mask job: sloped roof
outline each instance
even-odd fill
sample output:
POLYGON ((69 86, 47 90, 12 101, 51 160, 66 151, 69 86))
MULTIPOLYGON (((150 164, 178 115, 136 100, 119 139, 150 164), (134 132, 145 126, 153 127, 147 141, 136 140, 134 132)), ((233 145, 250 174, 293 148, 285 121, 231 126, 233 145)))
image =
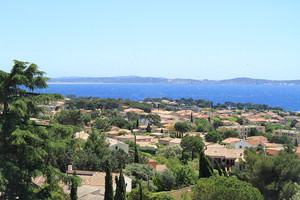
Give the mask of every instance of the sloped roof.
POLYGON ((237 142, 241 140, 242 139, 236 138, 234 138, 230 137, 226 139, 221 142, 224 143, 229 144, 233 142, 237 142))

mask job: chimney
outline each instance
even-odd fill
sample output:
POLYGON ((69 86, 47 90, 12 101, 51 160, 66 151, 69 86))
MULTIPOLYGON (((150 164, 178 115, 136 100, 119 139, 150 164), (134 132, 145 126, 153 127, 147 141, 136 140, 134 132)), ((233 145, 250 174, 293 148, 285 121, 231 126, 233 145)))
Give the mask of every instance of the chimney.
POLYGON ((73 165, 68 165, 68 172, 69 172, 73 171, 72 166, 73 165))

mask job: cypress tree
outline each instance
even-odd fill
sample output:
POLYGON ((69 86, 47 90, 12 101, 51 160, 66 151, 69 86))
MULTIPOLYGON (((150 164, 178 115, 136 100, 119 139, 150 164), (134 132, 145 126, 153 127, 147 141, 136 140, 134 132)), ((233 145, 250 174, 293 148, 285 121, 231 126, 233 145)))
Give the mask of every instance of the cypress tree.
POLYGON ((295 145, 293 146, 298 147, 298 142, 296 138, 295 145))
POLYGON ((215 159, 214 160, 214 161, 216 164, 219 175, 220 176, 222 176, 223 172, 222 174, 222 170, 220 166, 218 161, 215 159))
POLYGON ((141 181, 139 181, 139 190, 140 194, 139 197, 140 195, 140 200, 143 200, 143 193, 142 188, 141 181))
POLYGON ((221 162, 221 166, 224 176, 227 177, 228 177, 228 175, 226 171, 225 167, 221 162))
POLYGON ((151 133, 151 128, 150 124, 148 124, 146 130, 148 133, 151 133))
POLYGON ((136 127, 138 130, 139 126, 139 119, 137 119, 136 122, 136 127))
POLYGON ((136 144, 136 134, 134 138, 135 138, 135 143, 134 156, 134 163, 139 163, 140 162, 139 159, 138 152, 136 144))
POLYGON ((191 113, 191 122, 193 123, 194 122, 193 117, 193 113, 191 113))
POLYGON ((79 182, 78 184, 78 180, 76 180, 76 171, 74 171, 73 174, 71 181, 71 185, 70 198, 72 200, 77 200, 78 198, 77 193, 77 189, 79 182))
POLYGON ((113 200, 113 186, 112 179, 111 168, 111 164, 109 159, 106 159, 105 172, 106 173, 105 180, 105 189, 104 200, 113 200))
POLYGON ((124 177, 122 172, 122 168, 118 179, 117 175, 115 179, 116 181, 116 193, 114 199, 119 200, 125 200, 126 198, 126 186, 124 177))
POLYGON ((201 152, 200 150, 199 157, 199 178, 207 178, 211 176, 212 176, 213 172, 213 170, 212 165, 210 161, 207 157, 208 156, 205 156, 203 149, 201 152))
POLYGON ((119 180, 117 176, 115 176, 116 189, 114 199, 121 199, 121 195, 120 186, 119 180))

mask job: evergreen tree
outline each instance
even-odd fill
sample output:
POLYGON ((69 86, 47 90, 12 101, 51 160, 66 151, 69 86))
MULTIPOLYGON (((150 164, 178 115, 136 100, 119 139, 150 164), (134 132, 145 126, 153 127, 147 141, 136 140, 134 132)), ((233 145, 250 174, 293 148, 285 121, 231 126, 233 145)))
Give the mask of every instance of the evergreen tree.
POLYGON ((48 87, 46 81, 50 79, 43 77, 45 72, 39 71, 37 65, 14 60, 14 65, 10 73, 0 70, 0 104, 4 104, 3 113, 0 117, 0 198, 5 199, 53 199, 54 192, 56 197, 65 198, 67 197, 58 183, 60 181, 67 183, 67 176, 51 165, 51 154, 55 152, 55 143, 53 139, 53 133, 49 128, 37 125, 30 120, 31 116, 38 114, 43 111, 43 107, 37 105, 41 104, 45 104, 52 100, 62 99, 62 95, 50 94, 42 94, 34 92, 37 89, 43 89, 48 87), (46 179, 46 184, 41 187, 38 186, 32 181, 37 177, 43 175, 46 179))
POLYGON ((105 172, 106 173, 105 180, 105 189, 104 200, 113 200, 113 186, 111 170, 111 164, 109 159, 107 157, 105 164, 106 165, 105 172))
POLYGON ((191 119, 190 119, 192 123, 194 122, 193 117, 193 113, 191 113, 191 119))
POLYGON ((126 186, 124 177, 122 171, 122 169, 121 169, 119 177, 119 180, 117 176, 115 177, 116 185, 116 193, 114 199, 119 200, 125 200, 126 198, 126 186))
POLYGON ((219 176, 222 176, 223 172, 222 174, 222 170, 220 166, 218 161, 215 159, 214 158, 214 163, 216 163, 217 168, 219 176))
POLYGON ((141 181, 139 181, 139 190, 140 194, 139 197, 140 195, 140 200, 143 200, 143 193, 142 188, 141 181))
POLYGON ((296 147, 298 147, 298 143, 297 138, 294 145, 296 147))
POLYGON ((199 157, 199 178, 207 178, 211 176, 212 176, 213 172, 213 168, 211 163, 208 157, 206 156, 205 155, 203 149, 201 152, 200 150, 199 157))
POLYGON ((136 127, 138 130, 139 126, 139 119, 137 119, 136 122, 136 127))
POLYGON ((136 133, 134 136, 135 141, 134 154, 134 163, 139 163, 140 162, 137 148, 136 141, 136 133))
POLYGON ((76 171, 74 171, 73 174, 71 181, 71 186, 70 199, 72 200, 76 200, 78 199, 77 192, 77 188, 79 184, 79 180, 77 176, 76 175, 76 171))
POLYGON ((146 132, 151 133, 151 128, 150 124, 148 124, 146 130, 146 132))
POLYGON ((228 177, 228 175, 224 165, 222 163, 220 164, 223 172, 223 175, 226 177, 228 177))

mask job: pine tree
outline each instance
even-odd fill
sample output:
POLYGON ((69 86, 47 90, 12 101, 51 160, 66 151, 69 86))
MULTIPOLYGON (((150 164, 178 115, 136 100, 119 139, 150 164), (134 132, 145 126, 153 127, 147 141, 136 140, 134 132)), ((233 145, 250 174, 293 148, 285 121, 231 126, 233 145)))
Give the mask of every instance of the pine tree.
POLYGON ((104 200, 113 200, 113 186, 111 170, 111 164, 109 159, 107 157, 105 165, 106 163, 105 174, 106 172, 105 181, 105 189, 104 200))
POLYGON ((0 117, 0 177, 1 199, 51 199, 53 194, 62 198, 66 195, 58 184, 61 180, 67 184, 68 179, 67 176, 51 165, 49 157, 54 152, 55 144, 52 137, 53 133, 50 128, 35 125, 30 119, 31 116, 43 112, 43 107, 37 106, 42 103, 45 104, 52 100, 56 100, 63 97, 61 95, 51 94, 39 94, 34 90, 48 88, 46 81, 50 79, 43 77, 45 72, 39 71, 37 65, 14 60, 14 65, 10 73, 0 70, 0 104, 4 105, 3 113, 0 117), (43 187, 39 187, 33 182, 34 178, 43 175, 46 179, 46 183, 43 187))

